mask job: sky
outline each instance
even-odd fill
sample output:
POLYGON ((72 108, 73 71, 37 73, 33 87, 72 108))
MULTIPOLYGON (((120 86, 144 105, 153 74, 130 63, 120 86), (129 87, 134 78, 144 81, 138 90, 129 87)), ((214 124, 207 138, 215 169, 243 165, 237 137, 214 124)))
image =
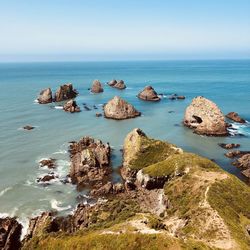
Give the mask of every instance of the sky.
POLYGON ((250 0, 212 0, 206 1, 194 0, 69 0, 0 0, 0 61, 32 61, 103 60, 129 60, 152 59, 156 60, 179 59, 228 59, 235 58, 240 59, 250 58, 250 0))

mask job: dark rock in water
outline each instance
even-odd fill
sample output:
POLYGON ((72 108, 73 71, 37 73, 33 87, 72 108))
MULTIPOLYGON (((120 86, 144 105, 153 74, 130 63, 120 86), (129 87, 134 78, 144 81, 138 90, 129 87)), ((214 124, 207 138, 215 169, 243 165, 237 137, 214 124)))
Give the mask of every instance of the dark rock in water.
POLYGON ((110 162, 110 152, 111 152, 109 144, 104 144, 99 140, 95 140, 89 137, 83 137, 79 142, 71 144, 69 149, 71 161, 70 172, 70 176, 73 184, 82 185, 96 185, 104 182, 106 177, 108 176, 111 171, 110 162))
POLYGON ((180 127, 182 125, 178 124, 174 124, 175 127, 180 127))
POLYGON ((49 88, 42 90, 39 95, 37 99, 38 103, 40 104, 44 104, 51 103, 53 98, 52 97, 52 92, 50 88, 49 88))
POLYGON ((171 111, 173 110, 169 111, 167 112, 169 113, 175 113, 175 111, 171 111))
POLYGON ((34 127, 29 125, 27 125, 22 128, 26 130, 30 130, 34 129, 34 127))
POLYGON ((250 180, 250 152, 242 156, 231 164, 241 169, 242 171, 240 172, 250 180))
POLYGON ((218 145, 223 148, 225 149, 229 149, 238 148, 240 147, 240 144, 236 144, 232 143, 231 144, 219 143, 218 145))
POLYGON ((110 86, 114 88, 121 89, 121 90, 126 88, 126 86, 123 80, 112 80, 107 84, 110 86))
POLYGON ((90 111, 91 110, 88 106, 84 105, 84 109, 87 111, 90 111))
POLYGON ((133 106, 124 100, 117 96, 116 96, 108 102, 104 107, 104 116, 107 118, 115 119, 117 120, 121 120, 125 119, 134 118, 141 115, 141 113, 136 110, 133 106))
POLYGON ((185 112, 184 122, 183 120, 184 125, 195 130, 193 131, 198 134, 213 136, 224 136, 228 135, 227 126, 223 113, 220 110, 215 103, 203 97, 200 96, 193 99, 192 102, 187 108, 185 112))
POLYGON ((169 100, 176 100, 178 98, 175 96, 171 96, 170 95, 169 100))
POLYGON ((246 123, 246 121, 238 115, 239 114, 235 112, 231 112, 227 114, 226 117, 238 123, 246 123))
POLYGON ((78 92, 74 89, 73 90, 73 85, 70 83, 66 84, 65 84, 59 87, 55 94, 54 100, 55 102, 59 102, 75 98, 77 96, 78 92))
POLYGON ((37 181, 40 182, 48 182, 56 178, 55 177, 55 176, 51 174, 49 174, 44 176, 40 178, 39 177, 37 181))
POLYGON ((101 117, 103 115, 100 113, 96 113, 96 117, 101 117))
POLYGON ((225 154, 224 155, 229 158, 241 157, 242 156, 250 153, 250 151, 243 151, 238 150, 234 151, 230 151, 225 154))
POLYGON ((95 105, 93 105, 93 109, 97 109, 99 108, 95 105))
POLYGON ((180 100, 184 100, 185 98, 185 96, 177 96, 177 99, 180 100))
POLYGON ((56 163, 56 160, 51 158, 47 159, 44 159, 39 162, 40 166, 41 167, 45 167, 45 166, 51 169, 54 169, 56 166, 55 161, 56 163))
POLYGON ((161 100, 152 86, 146 86, 143 91, 142 91, 138 94, 138 98, 139 98, 146 101, 159 101, 161 100))
POLYGON ((78 112, 80 112, 80 108, 77 104, 76 101, 72 100, 71 100, 67 102, 66 102, 63 107, 63 110, 67 112, 73 113, 78 112))
POLYGON ((103 88, 101 82, 98 80, 94 80, 92 84, 91 92, 94 93, 99 93, 103 92, 103 88))
POLYGON ((13 218, 7 217, 5 218, 0 218, 0 249, 5 250, 17 250, 21 249, 21 243, 20 238, 22 229, 22 225, 17 222, 16 218, 13 218))
POLYGON ((90 195, 95 197, 97 196, 102 197, 100 196, 105 196, 112 195, 124 192, 124 188, 123 184, 119 183, 113 184, 110 182, 107 183, 99 188, 91 190, 90 195))

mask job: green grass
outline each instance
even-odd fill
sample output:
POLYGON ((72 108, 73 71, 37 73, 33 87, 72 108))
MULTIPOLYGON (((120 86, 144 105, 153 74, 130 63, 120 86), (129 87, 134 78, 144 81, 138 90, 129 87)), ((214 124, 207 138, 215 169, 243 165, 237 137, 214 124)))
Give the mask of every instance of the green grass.
POLYGON ((177 172, 181 174, 188 167, 191 169, 197 167, 203 168, 209 170, 219 170, 219 167, 213 162, 207 159, 191 153, 183 153, 181 154, 176 154, 172 155, 166 160, 149 166, 143 169, 143 173, 147 174, 153 177, 168 176, 174 174, 177 172))
POLYGON ((241 247, 241 249, 248 249, 250 245, 250 238, 246 231, 246 220, 250 225, 250 187, 249 187, 235 177, 230 175, 230 178, 223 180, 212 185, 208 193, 208 199, 211 206, 216 209, 227 225, 232 233, 234 238, 241 247))

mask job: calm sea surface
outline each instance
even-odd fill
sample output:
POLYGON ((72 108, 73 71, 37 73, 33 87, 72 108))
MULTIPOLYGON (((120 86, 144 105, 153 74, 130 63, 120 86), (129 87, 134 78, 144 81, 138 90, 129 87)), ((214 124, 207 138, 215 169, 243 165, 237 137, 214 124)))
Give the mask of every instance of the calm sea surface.
MULTIPOLYGON (((182 121, 185 108, 195 96, 202 95, 214 101, 224 113, 235 111, 250 122, 250 60, 243 61, 176 61, 154 62, 110 62, 46 63, 18 63, 0 64, 0 210, 0 215, 16 215, 23 221, 27 218, 49 209, 56 209, 67 213, 74 208, 77 202, 76 198, 79 194, 71 184, 63 184, 59 181, 52 182, 50 186, 44 187, 36 182, 37 178, 46 174, 48 170, 39 168, 39 159, 51 157, 57 159, 58 167, 54 172, 61 178, 65 177, 69 170, 69 161, 67 152, 68 142, 74 140, 78 140, 83 136, 89 135, 110 143, 113 148, 112 165, 115 170, 121 165, 121 150, 124 138, 133 128, 138 127, 145 131, 149 136, 169 141, 189 151, 194 152, 215 160, 225 170, 242 178, 238 169, 230 164, 230 160, 224 157, 225 150, 218 147, 217 143, 241 143, 241 150, 250 150, 250 125, 241 126, 235 125, 244 136, 221 138, 204 137, 193 134, 192 131, 182 126, 182 121), (74 114, 70 114, 56 108, 54 104, 39 105, 34 102, 40 90, 49 86, 55 91, 58 86, 67 82, 72 82, 75 88, 79 91, 79 95, 76 99, 81 108, 84 102, 93 110, 74 114), (95 112, 102 112, 101 105, 116 95, 118 95, 134 105, 143 115, 139 118, 122 121, 109 120, 95 117, 95 112), (95 78, 104 83, 112 79, 123 79, 127 86, 126 90, 120 91, 105 85, 104 93, 95 95, 89 93, 88 89, 95 78), (135 95, 146 85, 152 85, 157 92, 165 95, 161 102, 155 103, 147 103, 137 99, 135 95), (167 96, 175 93, 187 96, 186 100, 180 101, 170 101, 167 96), (20 128, 28 124, 35 126, 33 131, 25 131, 20 128), (93 105, 97 106, 98 110, 92 109, 93 105)), ((114 180, 119 180, 119 176, 114 173, 114 180)))

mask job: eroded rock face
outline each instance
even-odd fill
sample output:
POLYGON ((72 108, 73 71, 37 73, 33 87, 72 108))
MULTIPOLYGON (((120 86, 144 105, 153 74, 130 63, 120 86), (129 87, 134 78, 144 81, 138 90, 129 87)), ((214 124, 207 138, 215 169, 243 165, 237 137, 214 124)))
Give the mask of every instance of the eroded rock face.
POLYGON ((95 140, 89 137, 83 137, 79 142, 75 142, 71 144, 69 150, 71 159, 70 176, 73 184, 77 184, 78 186, 87 185, 97 185, 101 183, 105 183, 105 179, 111 171, 110 162, 110 154, 111 150, 109 144, 104 144, 99 140, 95 140))
POLYGON ((94 93, 99 93, 103 92, 103 88, 101 82, 98 80, 94 80, 92 85, 91 92, 94 93))
POLYGON ((47 88, 43 90, 42 90, 39 95, 37 99, 38 103, 40 104, 44 104, 51 103, 53 98, 52 97, 52 93, 51 88, 47 88))
POLYGON ((73 113, 78 112, 80 112, 80 108, 77 104, 76 101, 72 100, 71 100, 67 102, 66 102, 63 107, 63 110, 67 112, 73 113))
POLYGON ((126 88, 126 86, 123 80, 112 80, 107 84, 110 86, 118 89, 122 89, 121 90, 126 88))
POLYGON ((54 100, 55 102, 59 102, 75 98, 76 97, 78 93, 77 92, 74 88, 73 90, 73 85, 70 83, 66 84, 65 84, 59 87, 55 94, 54 100))
POLYGON ((227 114, 226 117, 238 123, 246 123, 246 121, 238 115, 239 114, 235 112, 231 112, 227 114))
POLYGON ((146 101, 157 101, 161 100, 152 86, 146 86, 143 91, 142 91, 138 94, 138 98, 139 98, 146 101))
POLYGON ((17 250, 21 248, 21 244, 20 239, 22 229, 22 225, 18 223, 16 219, 14 218, 7 217, 5 218, 0 218, 0 249, 5 250, 17 250))
POLYGON ((242 171, 240 172, 250 180, 250 153, 249 153, 247 154, 246 154, 242 156, 238 159, 232 163, 235 166, 241 169, 242 171))
POLYGON ((110 182, 107 183, 99 188, 91 190, 90 195, 96 197, 101 197, 106 196, 113 195, 124 192, 124 188, 123 184, 119 183, 114 184, 110 182))
POLYGON ((136 110, 133 106, 124 100, 117 96, 116 96, 108 102, 104 107, 104 116, 107 118, 115 119, 117 120, 121 120, 125 119, 134 118, 141 115, 141 113, 136 110))
POLYGON ((195 130, 193 131, 198 134, 213 136, 224 136, 228 135, 227 126, 223 114, 215 103, 203 97, 199 96, 199 97, 194 98, 192 102, 187 108, 185 114, 184 121, 184 125, 195 130))

